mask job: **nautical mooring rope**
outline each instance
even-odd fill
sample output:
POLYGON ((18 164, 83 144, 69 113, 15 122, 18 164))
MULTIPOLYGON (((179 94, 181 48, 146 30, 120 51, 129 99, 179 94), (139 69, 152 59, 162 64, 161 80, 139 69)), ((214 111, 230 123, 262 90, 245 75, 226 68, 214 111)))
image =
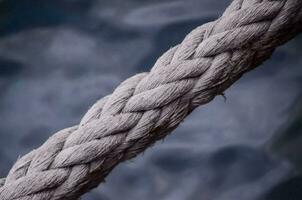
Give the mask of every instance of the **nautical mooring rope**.
POLYGON ((184 118, 197 107, 207 103, 228 88, 246 72, 253 69, 269 58, 276 47, 288 41, 301 31, 302 21, 302 0, 234 0, 220 18, 197 28, 187 35, 182 43, 171 49, 159 58, 150 72, 136 75, 128 79, 119 85, 112 94, 96 102, 82 119, 79 125, 59 131, 52 136, 40 147, 20 158, 11 169, 6 179, 0 180, 0 200, 65 200, 76 199, 102 182, 114 167, 121 162, 134 157, 158 140, 164 137, 177 127, 184 118))

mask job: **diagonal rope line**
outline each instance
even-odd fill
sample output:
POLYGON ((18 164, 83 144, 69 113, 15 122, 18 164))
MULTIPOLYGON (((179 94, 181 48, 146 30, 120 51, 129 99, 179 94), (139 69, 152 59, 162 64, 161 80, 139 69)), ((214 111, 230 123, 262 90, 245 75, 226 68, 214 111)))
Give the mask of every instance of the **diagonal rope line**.
POLYGON ((0 179, 0 200, 66 200, 76 199, 101 183, 114 167, 121 162, 132 158, 145 150, 157 141, 163 138, 170 133, 197 107, 208 103, 216 96, 221 94, 245 73, 253 69, 269 58, 275 49, 300 33, 302 22, 302 0, 234 0, 221 17, 217 20, 198 27, 188 34, 180 44, 170 49, 157 60, 150 72, 138 74, 126 80, 117 87, 113 93, 101 99, 92 106, 82 119, 79 125, 61 130, 48 139, 43 145, 20 158, 14 165, 5 179, 0 179))

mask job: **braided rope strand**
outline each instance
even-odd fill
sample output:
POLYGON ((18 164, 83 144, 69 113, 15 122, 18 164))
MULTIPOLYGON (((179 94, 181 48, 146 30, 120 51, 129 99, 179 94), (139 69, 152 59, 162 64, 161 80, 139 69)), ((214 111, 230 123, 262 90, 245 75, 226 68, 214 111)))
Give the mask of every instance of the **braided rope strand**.
POLYGON ((286 42, 295 36, 301 31, 302 19, 302 0, 234 0, 219 19, 196 28, 186 36, 182 43, 170 49, 158 59, 150 72, 138 74, 126 80, 118 86, 112 94, 101 99, 92 106, 82 119, 79 125, 61 130, 48 139, 42 146, 17 160, 6 178, 0 180, 0 200, 65 200, 76 199, 102 182, 114 167, 121 162, 132 158, 145 150, 150 146, 167 135, 179 125, 196 107, 208 103, 217 95, 221 94, 246 72, 252 70, 270 57, 276 47, 286 42))

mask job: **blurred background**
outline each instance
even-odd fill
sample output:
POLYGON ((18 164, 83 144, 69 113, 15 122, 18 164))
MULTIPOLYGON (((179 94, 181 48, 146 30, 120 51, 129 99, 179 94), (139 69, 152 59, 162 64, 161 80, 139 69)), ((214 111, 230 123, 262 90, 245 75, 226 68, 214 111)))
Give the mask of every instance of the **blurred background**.
MULTIPOLYGON (((96 100, 111 92, 121 81, 138 72, 148 71, 159 56, 171 47, 181 42, 185 35, 197 26, 217 18, 231 1, 204 0, 39 0, 1 0, 0 5, 0 177, 5 177, 8 171, 18 157, 41 145, 50 135, 63 128, 77 124, 88 109, 96 100)), ((189 116, 174 133, 137 158, 119 165, 109 176, 106 183, 84 196, 83 200, 131 200, 135 199, 188 200, 302 200, 302 153, 302 37, 300 36, 278 49, 272 58, 259 68, 246 75, 226 92, 227 101, 218 96, 213 102, 198 109, 189 116)))

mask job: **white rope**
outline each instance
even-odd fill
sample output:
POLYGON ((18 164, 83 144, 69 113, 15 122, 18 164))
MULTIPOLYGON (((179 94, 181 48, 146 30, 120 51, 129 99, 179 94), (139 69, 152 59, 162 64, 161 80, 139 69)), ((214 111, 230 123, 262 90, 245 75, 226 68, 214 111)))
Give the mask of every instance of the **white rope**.
POLYGON ((0 200, 64 200, 75 199, 101 183, 110 172, 118 163, 134 157, 158 140, 164 137, 177 127, 184 118, 198 106, 208 103, 217 95, 221 94, 246 72, 253 69, 269 58, 276 47, 284 43, 296 35, 301 31, 302 19, 302 0, 235 0, 218 20, 198 27, 186 36, 182 43, 171 49, 159 58, 149 73, 142 73, 129 78, 116 88, 112 94, 98 101, 84 116, 79 125, 59 131, 47 140, 42 146, 19 159, 12 168, 7 177, 0 182, 0 200))

